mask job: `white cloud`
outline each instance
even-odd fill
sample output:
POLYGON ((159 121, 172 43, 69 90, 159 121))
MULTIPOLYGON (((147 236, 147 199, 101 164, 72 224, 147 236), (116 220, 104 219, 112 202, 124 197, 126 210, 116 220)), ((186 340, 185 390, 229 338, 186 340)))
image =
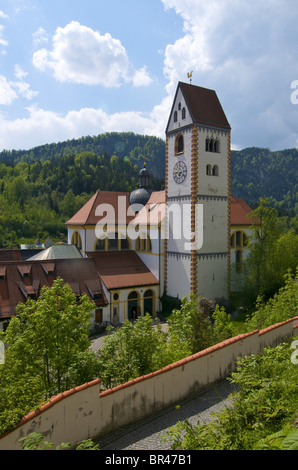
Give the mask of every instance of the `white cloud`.
POLYGON ((7 80, 4 76, 0 76, 0 104, 3 105, 9 105, 17 98, 17 94, 13 88, 11 83, 7 81, 7 80))
POLYGON ((5 149, 19 148, 28 149, 46 143, 56 142, 74 138, 78 138, 85 135, 97 135, 100 133, 116 131, 120 132, 133 131, 141 134, 156 135, 159 129, 159 122, 154 114, 148 115, 138 112, 126 112, 109 114, 100 109, 90 108, 84 108, 78 111, 70 111, 64 115, 44 110, 34 106, 27 107, 28 117, 9 121, 0 115, 0 138, 1 146, 0 150, 5 149))
POLYGON ((43 42, 48 42, 48 35, 44 28, 40 27, 39 28, 36 32, 33 33, 32 38, 33 36, 33 41, 35 45, 38 45, 43 42))
POLYGON ((10 81, 4 76, 0 74, 0 105, 5 105, 7 106, 12 104, 12 102, 20 97, 25 97, 28 101, 38 94, 37 92, 32 90, 29 83, 28 83, 23 79, 28 75, 19 65, 15 65, 15 76, 17 79, 17 81, 10 81))
POLYGON ((127 82, 132 82, 134 86, 141 86, 148 85, 151 81, 145 66, 139 70, 135 70, 131 64, 125 49, 119 40, 114 38, 108 33, 102 35, 88 27, 82 25, 76 21, 72 21, 63 28, 58 27, 53 38, 52 45, 52 50, 41 49, 34 53, 33 58, 33 63, 39 70, 44 71, 48 68, 53 71, 54 76, 58 81, 65 82, 70 82, 89 85, 102 85, 105 87, 118 87, 122 83, 127 82))
MULTIPOLYGON (((249 145, 269 147, 273 149, 295 147, 298 140, 297 124, 298 120, 298 105, 294 106, 290 101, 292 80, 298 80, 296 40, 296 26, 298 18, 298 4, 291 1, 291 8, 284 8, 284 0, 253 0, 242 2, 235 0, 162 0, 166 8, 174 8, 184 21, 184 28, 179 39, 165 48, 164 57, 164 72, 167 82, 165 97, 160 104, 152 105, 152 111, 147 114, 137 111, 109 114, 100 109, 86 108, 71 111, 62 115, 35 107, 28 108, 28 116, 23 119, 7 121, 0 117, 0 143, 5 148, 28 148, 48 142, 55 142, 87 135, 96 135, 103 132, 116 131, 129 131, 163 137, 178 80, 187 81, 187 72, 193 70, 193 83, 215 89, 232 126, 232 147, 238 149, 249 145)), ((63 28, 57 28, 50 47, 39 47, 33 57, 34 66, 42 71, 49 70, 59 82, 69 82, 108 87, 118 87, 125 82, 136 86, 145 86, 152 82, 146 66, 136 70, 130 62, 127 52, 119 40, 108 34, 103 35, 77 22, 72 22, 63 28)), ((26 88, 26 76, 22 69, 16 69, 17 82, 9 82, 0 75, 0 103, 8 104, 21 95, 30 97, 30 87, 26 88)), ((36 32, 34 39, 47 39, 46 33, 41 29, 36 32)))
POLYGON ((152 80, 147 71, 147 67, 145 65, 144 67, 134 72, 133 79, 132 77, 133 86, 137 87, 140 86, 145 86, 149 85, 152 81, 152 80))
POLYGON ((298 79, 296 28, 298 17, 298 2, 289 2, 287 9, 283 0, 252 0, 248 2, 239 2, 239 0, 184 0, 162 0, 166 9, 173 8, 184 19, 184 30, 180 38, 173 44, 167 46, 165 53, 164 72, 168 80, 167 90, 172 96, 178 80, 187 81, 187 72, 193 70, 193 83, 216 90, 232 127, 232 137, 236 146, 251 145, 279 148, 287 142, 287 146, 294 146, 298 135, 298 109, 289 104, 290 84, 294 79, 298 79), (293 120, 288 120, 291 115, 293 120))
MULTIPOLYGON (((0 25, 0 45, 2 49, 1 50, 1 54, 4 55, 5 55, 7 51, 8 41, 3 36, 4 25, 0 25)), ((4 12, 0 10, 0 19, 7 19, 8 17, 4 12)))

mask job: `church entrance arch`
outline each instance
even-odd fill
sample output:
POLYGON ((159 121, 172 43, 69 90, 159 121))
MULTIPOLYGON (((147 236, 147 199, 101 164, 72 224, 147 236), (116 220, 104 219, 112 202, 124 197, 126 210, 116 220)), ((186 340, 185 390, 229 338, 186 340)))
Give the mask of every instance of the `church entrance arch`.
POLYGON ((128 296, 128 318, 129 320, 136 319, 138 316, 139 312, 138 303, 139 295, 137 291, 132 291, 128 296))

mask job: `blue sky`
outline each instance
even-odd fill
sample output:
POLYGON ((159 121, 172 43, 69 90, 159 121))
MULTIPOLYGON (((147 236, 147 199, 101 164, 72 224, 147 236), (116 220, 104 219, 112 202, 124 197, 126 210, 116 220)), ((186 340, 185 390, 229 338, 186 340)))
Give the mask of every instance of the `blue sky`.
POLYGON ((298 101, 291 84, 298 80, 298 2, 293 0, 154 0, 77 0, 0 0, 0 149, 28 149, 37 145, 114 131, 154 135, 163 138, 174 94, 179 80, 188 82, 187 73, 193 71, 192 83, 216 90, 232 128, 232 148, 239 149, 251 146, 267 147, 274 150, 298 147, 298 101))

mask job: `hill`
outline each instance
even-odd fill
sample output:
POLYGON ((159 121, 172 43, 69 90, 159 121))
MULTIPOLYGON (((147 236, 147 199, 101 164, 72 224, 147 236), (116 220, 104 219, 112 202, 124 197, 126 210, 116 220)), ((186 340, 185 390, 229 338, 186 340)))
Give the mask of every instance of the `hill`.
MULTIPOLYGON (((298 190, 298 149, 288 149, 273 152, 264 148, 251 147, 238 151, 231 151, 231 188, 233 194, 246 200, 252 206, 256 205, 260 197, 269 197, 281 214, 298 212, 298 200, 297 196, 298 190)), ((9 166, 13 166, 20 162, 25 162, 29 163, 50 161, 53 166, 59 165, 59 161, 62 157, 90 152, 96 155, 102 155, 106 154, 130 161, 132 166, 137 165, 140 169, 145 160, 152 175, 159 180, 164 180, 165 164, 165 144, 164 140, 149 136, 137 135, 133 133, 121 133, 113 132, 91 137, 89 136, 57 143, 39 146, 28 151, 20 150, 5 151, 0 152, 0 162, 4 163, 9 166)), ((106 189, 120 189, 116 178, 115 186, 104 185, 106 189)))
POLYGON ((55 164, 61 157, 73 154, 78 154, 86 152, 90 152, 96 155, 102 155, 107 154, 111 156, 115 155, 121 159, 128 158, 134 166, 136 163, 140 168, 146 160, 148 167, 153 176, 164 179, 165 163, 165 142, 161 139, 151 136, 137 135, 131 132, 121 133, 113 132, 98 135, 92 137, 88 136, 57 143, 43 145, 27 150, 15 150, 9 151, 3 150, 0 154, 0 162, 8 164, 15 164, 19 162, 24 162, 33 163, 38 161, 43 162, 48 160, 55 164))
POLYGON ((252 147, 239 151, 231 151, 231 189, 234 196, 243 198, 246 202, 252 206, 256 205, 260 197, 268 197, 279 210, 280 216, 289 213, 293 216, 298 213, 298 149, 289 149, 273 152, 268 149, 252 147))
MULTIPOLYGON (((44 239, 48 236, 57 239, 60 233, 65 233, 65 222, 99 189, 104 190, 131 191, 137 187, 139 170, 145 161, 152 176, 152 186, 154 190, 163 189, 165 169, 165 141, 154 137, 137 135, 131 133, 108 133, 93 137, 84 137, 59 143, 40 146, 27 151, 22 150, 4 151, 0 152, 0 246, 10 247, 15 243, 22 244, 37 238, 44 239)), ((269 197, 281 214, 293 218, 298 212, 298 199, 297 174, 298 152, 296 148, 272 153, 269 149, 249 148, 239 151, 231 151, 231 189, 234 196, 243 198, 253 208, 261 197, 269 197)))

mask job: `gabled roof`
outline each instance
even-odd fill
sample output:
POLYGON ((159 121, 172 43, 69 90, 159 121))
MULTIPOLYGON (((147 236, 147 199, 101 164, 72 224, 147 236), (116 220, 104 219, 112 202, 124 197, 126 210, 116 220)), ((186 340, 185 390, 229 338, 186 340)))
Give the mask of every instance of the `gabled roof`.
POLYGON ((92 252, 88 253, 88 257, 93 258, 100 276, 107 289, 109 290, 150 285, 157 285, 158 281, 156 278, 142 261, 136 252, 132 251, 117 251, 115 252, 92 252))
MULTIPOLYGON (((213 90, 190 84, 179 82, 177 88, 173 106, 174 107, 176 101, 176 97, 179 89, 180 88, 186 102, 194 124, 198 124, 230 130, 231 128, 215 91, 213 90)), ((171 117, 173 109, 173 107, 169 116, 171 117)), ((167 130, 170 123, 168 121, 167 130)))
POLYGON ((66 225, 76 225, 80 226, 87 225, 95 225, 102 220, 106 223, 114 223, 115 225, 126 224, 130 222, 133 219, 134 215, 130 215, 128 211, 129 207, 129 192, 101 191, 97 191, 91 198, 71 219, 66 222, 66 225), (101 209, 100 215, 96 215, 97 208, 101 209), (108 208, 108 212, 104 212, 104 208, 108 208))
POLYGON ((37 299, 43 286, 51 287, 55 278, 59 277, 69 284, 75 294, 80 297, 85 294, 99 306, 103 306, 108 303, 93 259, 81 258, 76 259, 58 259, 53 261, 49 260, 20 262, 16 261, 6 262, 1 263, 0 278, 0 319, 8 318, 16 312, 17 305, 21 302, 26 302, 29 296, 33 296, 37 299))

